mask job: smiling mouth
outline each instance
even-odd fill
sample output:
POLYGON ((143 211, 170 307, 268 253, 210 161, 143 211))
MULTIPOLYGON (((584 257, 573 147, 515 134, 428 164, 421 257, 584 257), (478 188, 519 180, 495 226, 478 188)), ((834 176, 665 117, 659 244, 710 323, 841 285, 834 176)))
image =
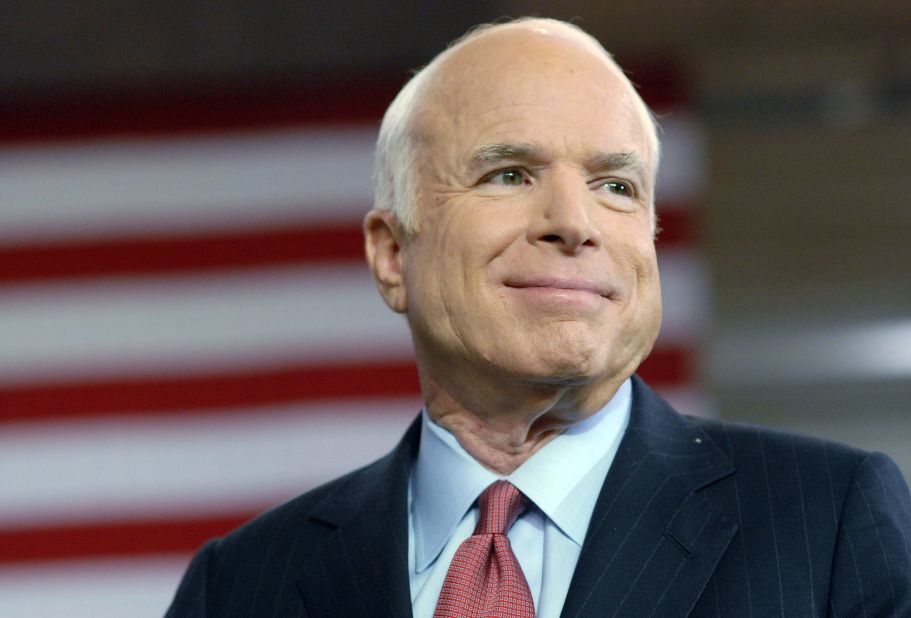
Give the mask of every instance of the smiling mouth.
POLYGON ((601 311, 605 306, 605 301, 609 302, 615 300, 616 290, 607 286, 583 280, 547 279, 541 280, 508 281, 503 284, 520 298, 523 302, 551 311, 587 314, 601 311))
POLYGON ((580 280, 554 279, 538 279, 523 281, 508 281, 503 284, 507 287, 518 290, 526 290, 532 292, 538 291, 545 293, 585 294, 610 299, 614 293, 610 287, 588 281, 580 280))

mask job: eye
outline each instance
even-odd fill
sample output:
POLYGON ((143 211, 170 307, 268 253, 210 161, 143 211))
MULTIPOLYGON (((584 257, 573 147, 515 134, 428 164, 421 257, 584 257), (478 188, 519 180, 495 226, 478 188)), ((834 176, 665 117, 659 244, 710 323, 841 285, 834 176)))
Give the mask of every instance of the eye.
POLYGON ((526 174, 520 169, 511 168, 493 173, 485 178, 484 182, 496 185, 507 186, 522 186, 526 181, 526 174))
POLYGON ((598 188, 603 189, 608 192, 617 195, 627 197, 635 197, 635 189, 631 183, 624 181, 615 179, 611 179, 600 183, 598 188))

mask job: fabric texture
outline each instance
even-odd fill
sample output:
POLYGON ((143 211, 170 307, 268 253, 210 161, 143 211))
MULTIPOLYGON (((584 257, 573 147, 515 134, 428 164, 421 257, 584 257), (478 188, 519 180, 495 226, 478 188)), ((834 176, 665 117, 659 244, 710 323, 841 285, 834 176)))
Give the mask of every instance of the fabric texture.
MULTIPOLYGON (((911 613, 911 495, 898 467, 884 455, 768 429, 680 416, 641 380, 634 377, 631 420, 600 493, 560 617, 597 618, 764 616, 907 618, 911 613)), ((416 421, 392 454, 270 511, 223 538, 206 544, 193 560, 167 613, 168 618, 247 618, 254 615, 311 618, 406 618, 412 614, 408 578, 408 483, 420 436, 420 424, 416 421)))
POLYGON ((473 534, 460 545, 451 563, 441 591, 434 618, 497 618, 507 616, 514 618, 534 618, 535 612, 530 589, 520 566, 511 548, 507 533, 527 505, 527 500, 509 481, 497 481, 489 486, 478 499, 480 516, 473 534))
MULTIPOLYGON (((516 470, 505 478, 527 497, 532 505, 514 524, 508 534, 511 546, 529 585, 537 614, 541 616, 558 616, 564 603, 599 493, 629 422, 632 399, 632 383, 627 379, 601 410, 569 428, 538 450, 516 470)), ((449 431, 433 422, 425 410, 421 415, 421 431, 418 455, 411 469, 409 488, 409 507, 408 564, 413 615, 417 618, 429 618, 433 616, 450 563, 462 542, 472 534, 479 516, 477 498, 483 490, 500 477, 475 460, 449 431)))

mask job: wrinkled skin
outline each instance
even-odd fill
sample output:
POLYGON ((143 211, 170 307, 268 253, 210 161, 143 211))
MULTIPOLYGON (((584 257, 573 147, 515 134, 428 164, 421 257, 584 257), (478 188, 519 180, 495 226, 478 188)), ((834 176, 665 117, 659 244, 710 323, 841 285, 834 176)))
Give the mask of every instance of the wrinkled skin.
POLYGON ((478 461, 501 473, 509 473, 561 430, 600 409, 651 350, 661 321, 660 287, 651 224, 654 163, 642 117, 635 112, 629 83, 587 44, 565 34, 519 26, 479 37, 453 52, 432 76, 416 119, 419 142, 417 233, 406 233, 389 211, 371 211, 366 220, 368 258, 387 305, 407 316, 414 340, 424 397, 431 417, 451 430, 478 461))

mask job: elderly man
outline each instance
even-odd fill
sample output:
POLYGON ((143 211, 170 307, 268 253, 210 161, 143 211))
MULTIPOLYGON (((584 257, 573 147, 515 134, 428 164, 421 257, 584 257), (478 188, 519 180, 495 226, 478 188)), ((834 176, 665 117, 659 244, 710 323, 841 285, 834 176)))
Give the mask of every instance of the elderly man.
POLYGON ((598 43, 573 25, 534 18, 476 30, 445 51, 406 85, 386 113, 378 142, 376 207, 365 218, 367 256, 380 292, 390 308, 405 315, 412 332, 425 408, 397 448, 378 462, 301 496, 201 549, 186 575, 168 616, 542 616, 911 616, 911 500, 901 475, 887 457, 778 433, 680 417, 633 374, 657 337, 661 313, 653 205, 659 149, 654 122, 631 84, 598 43))

